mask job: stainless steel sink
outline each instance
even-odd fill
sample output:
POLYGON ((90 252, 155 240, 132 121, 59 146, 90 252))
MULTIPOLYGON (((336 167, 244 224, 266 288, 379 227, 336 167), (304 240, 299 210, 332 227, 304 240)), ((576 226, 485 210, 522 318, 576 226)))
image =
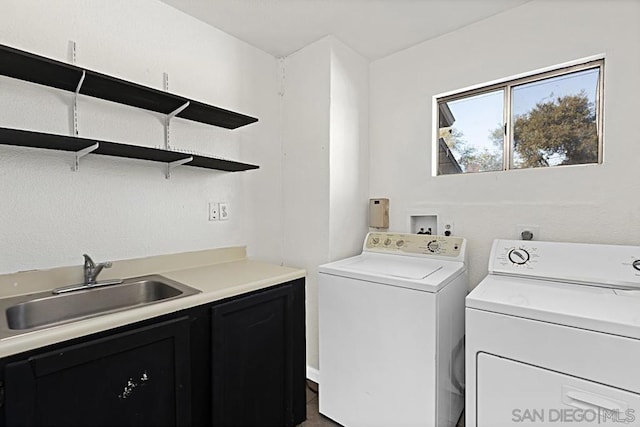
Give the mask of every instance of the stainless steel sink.
POLYGON ((0 338, 82 319, 170 300, 195 294, 201 291, 158 275, 152 275, 126 280, 119 284, 55 295, 50 291, 16 297, 1 299, 0 304, 6 314, 5 318, 6 324, 0 326, 0 338))

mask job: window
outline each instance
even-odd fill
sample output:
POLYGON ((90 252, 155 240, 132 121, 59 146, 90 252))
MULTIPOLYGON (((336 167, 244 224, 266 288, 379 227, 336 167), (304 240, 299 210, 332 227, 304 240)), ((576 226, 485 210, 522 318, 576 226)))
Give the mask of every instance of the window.
POLYGON ((438 175, 581 164, 600 163, 602 158, 602 96, 604 60, 596 60, 441 97, 436 97, 438 129, 436 152, 438 175))

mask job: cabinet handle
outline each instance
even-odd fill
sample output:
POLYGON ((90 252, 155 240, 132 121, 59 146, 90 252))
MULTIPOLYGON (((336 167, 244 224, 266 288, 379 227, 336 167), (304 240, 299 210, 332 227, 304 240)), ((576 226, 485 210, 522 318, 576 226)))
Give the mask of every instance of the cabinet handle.
POLYGON ((124 388, 122 393, 117 396, 121 399, 126 399, 133 393, 134 389, 140 386, 144 386, 149 379, 149 377, 146 370, 143 373, 137 381, 134 381, 133 378, 129 378, 124 388))

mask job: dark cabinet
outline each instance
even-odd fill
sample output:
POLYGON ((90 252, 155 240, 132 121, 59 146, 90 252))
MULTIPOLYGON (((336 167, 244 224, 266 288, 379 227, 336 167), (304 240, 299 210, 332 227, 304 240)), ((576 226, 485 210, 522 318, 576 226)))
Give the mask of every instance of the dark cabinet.
POLYGON ((186 426, 191 424, 190 410, 189 322, 187 317, 180 318, 31 356, 23 360, 8 363, 4 368, 6 425, 17 426, 186 426))
POLYGON ((293 284, 273 289, 215 305, 212 309, 212 416, 214 425, 227 426, 293 426, 305 420, 304 391, 305 371, 304 327, 304 290, 303 283, 293 284))
POLYGON ((0 359, 0 425, 15 426, 184 426, 192 425, 237 426, 295 426, 306 419, 305 301, 304 278, 291 282, 141 322, 137 324, 0 359))

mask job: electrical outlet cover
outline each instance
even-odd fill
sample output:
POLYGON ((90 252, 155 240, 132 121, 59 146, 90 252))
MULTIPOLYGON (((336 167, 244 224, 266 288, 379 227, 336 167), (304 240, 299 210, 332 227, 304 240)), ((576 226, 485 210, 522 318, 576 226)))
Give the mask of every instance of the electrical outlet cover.
POLYGON ((210 202, 209 205, 209 221, 216 221, 220 219, 219 214, 219 204, 216 202, 210 202))

